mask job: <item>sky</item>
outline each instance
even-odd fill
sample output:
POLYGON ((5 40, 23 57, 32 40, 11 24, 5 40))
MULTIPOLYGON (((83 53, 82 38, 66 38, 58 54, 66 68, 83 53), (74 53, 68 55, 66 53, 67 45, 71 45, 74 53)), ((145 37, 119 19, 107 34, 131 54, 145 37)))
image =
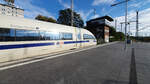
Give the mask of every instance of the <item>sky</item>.
MULTIPOLYGON (((74 0, 74 11, 75 11, 80 14, 82 18, 84 21, 85 22, 91 19, 102 16, 107 15, 108 15, 117 20, 117 31, 121 31, 120 24, 120 22, 124 22, 125 8, 125 4, 120 4, 116 6, 112 7, 111 6, 112 4, 124 1, 125 0, 74 0), (94 14, 94 9, 96 9, 96 14, 94 14)), ((55 19, 57 19, 59 14, 59 10, 70 8, 71 0, 16 0, 15 3, 16 6, 21 8, 25 9, 25 18, 29 18, 33 19, 39 14, 50 17, 52 17, 55 19)), ((150 0, 130 0, 128 3, 128 21, 135 21, 136 19, 136 12, 138 9, 139 13, 139 29, 146 28, 146 29, 140 31, 139 35, 150 36, 150 23, 149 25, 150 19, 150 0)), ((130 30, 133 36, 134 34, 135 36, 135 31, 136 25, 135 23, 131 23, 130 26, 130 30)), ((4 3, 3 0, 0 0, 0 3, 4 3)), ((112 23, 113 27, 115 25, 113 21, 112 23)), ((129 28, 128 26, 128 30, 129 32, 129 28)), ((124 29, 124 24, 123 27, 124 29)))

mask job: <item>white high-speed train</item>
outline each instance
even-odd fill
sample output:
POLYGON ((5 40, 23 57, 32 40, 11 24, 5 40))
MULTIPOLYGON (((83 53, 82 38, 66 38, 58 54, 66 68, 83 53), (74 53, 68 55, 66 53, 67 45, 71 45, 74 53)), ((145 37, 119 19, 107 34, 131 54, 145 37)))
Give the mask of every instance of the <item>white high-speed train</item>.
POLYGON ((87 46, 96 45, 97 43, 95 38, 93 34, 87 30, 86 29, 73 27, 57 24, 40 21, 27 19, 23 18, 14 17, 10 16, 4 16, 0 15, 0 62, 4 62, 14 60, 23 58, 36 56, 39 55, 46 54, 54 52, 57 52, 74 48, 78 48, 87 46))

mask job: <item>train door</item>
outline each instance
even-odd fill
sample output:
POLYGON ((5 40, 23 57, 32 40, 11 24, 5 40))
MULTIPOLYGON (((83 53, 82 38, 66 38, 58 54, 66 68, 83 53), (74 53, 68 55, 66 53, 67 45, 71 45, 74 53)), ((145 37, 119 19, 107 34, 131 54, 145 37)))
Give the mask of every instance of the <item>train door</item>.
POLYGON ((82 46, 81 33, 81 29, 79 27, 76 31, 76 40, 77 42, 76 43, 77 47, 81 47, 82 46))

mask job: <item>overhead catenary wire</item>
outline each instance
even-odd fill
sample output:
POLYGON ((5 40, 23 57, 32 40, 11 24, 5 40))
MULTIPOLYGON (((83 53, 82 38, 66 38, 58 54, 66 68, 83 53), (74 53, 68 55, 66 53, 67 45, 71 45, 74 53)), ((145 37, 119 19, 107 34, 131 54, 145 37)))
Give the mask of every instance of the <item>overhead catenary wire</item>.
POLYGON ((125 11, 125 49, 126 51, 127 42, 126 44, 127 40, 127 21, 128 9, 128 1, 131 1, 129 0, 124 0, 126 1, 119 2, 111 5, 111 7, 114 6, 124 3, 126 3, 125 6, 126 6, 125 11))

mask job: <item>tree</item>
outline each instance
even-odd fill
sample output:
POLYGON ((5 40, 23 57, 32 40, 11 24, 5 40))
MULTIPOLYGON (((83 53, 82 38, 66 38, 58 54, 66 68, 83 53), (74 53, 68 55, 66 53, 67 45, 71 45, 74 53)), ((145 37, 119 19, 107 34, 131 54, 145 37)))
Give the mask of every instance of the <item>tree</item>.
MULTIPOLYGON (((58 23, 60 24, 69 25, 70 27, 71 23, 71 12, 72 10, 68 8, 69 9, 60 10, 59 12, 59 16, 57 20, 58 23)), ((77 27, 81 27, 79 28, 84 27, 84 23, 79 13, 78 15, 76 12, 72 12, 74 13, 73 22, 73 26, 77 27)))
POLYGON ((49 22, 56 23, 58 22, 54 19, 50 17, 46 20, 49 22))
POLYGON ((8 5, 13 5, 15 1, 16 0, 5 0, 3 1, 7 2, 8 5))
POLYGON ((126 38, 125 37, 124 33, 120 32, 116 32, 115 28, 111 27, 110 28, 110 33, 109 31, 110 35, 110 41, 122 41, 126 38))
POLYGON ((58 22, 54 19, 53 18, 40 15, 39 15, 34 18, 37 20, 39 20, 49 22, 56 23, 58 22))
POLYGON ((124 33, 120 32, 116 32, 115 37, 115 38, 117 41, 121 41, 125 40, 125 36, 124 33))
POLYGON ((116 32, 115 28, 111 27, 110 26, 109 34, 110 32, 110 36, 115 36, 116 32))

